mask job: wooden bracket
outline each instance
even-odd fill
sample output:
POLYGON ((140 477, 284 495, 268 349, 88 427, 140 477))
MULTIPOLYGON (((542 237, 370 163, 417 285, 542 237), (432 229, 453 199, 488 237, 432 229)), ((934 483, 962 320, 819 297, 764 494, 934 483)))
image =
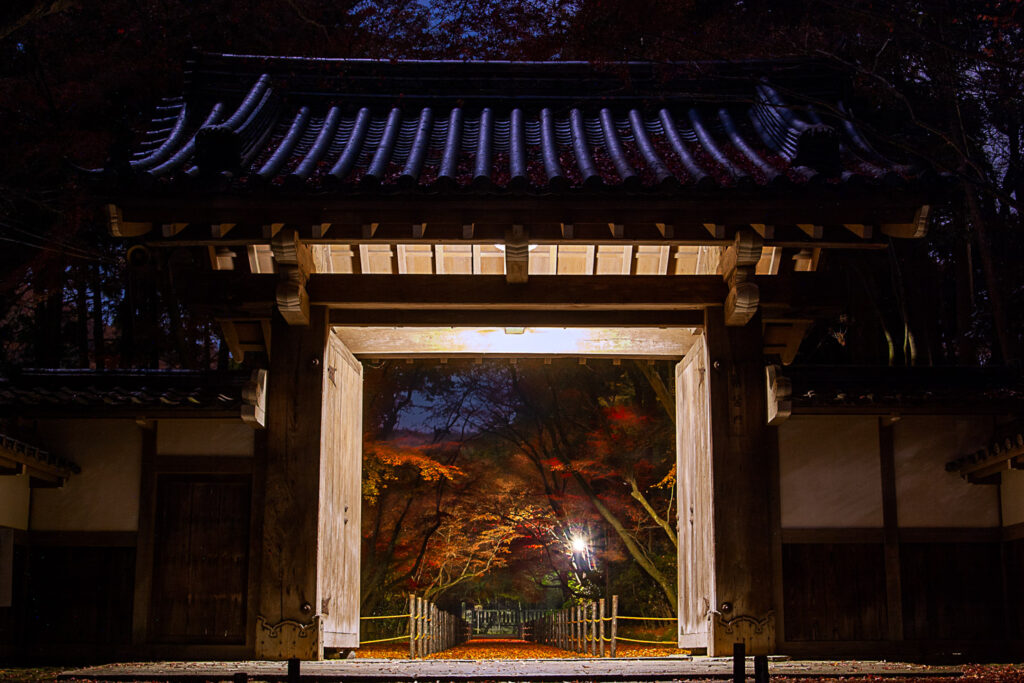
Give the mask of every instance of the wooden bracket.
POLYGON ((956 471, 971 484, 999 484, 1001 480, 1001 472, 1009 470, 1024 469, 1024 434, 1018 433, 1016 435, 992 442, 989 446, 945 464, 947 471, 956 471))
POLYGON ((779 365, 768 365, 766 369, 767 411, 767 424, 772 427, 782 423, 792 414, 792 403, 790 399, 792 388, 790 379, 781 375, 782 369, 779 365))
POLYGON ((115 237, 135 237, 143 235, 151 231, 153 227, 153 223, 141 222, 128 222, 124 221, 121 209, 115 204, 107 204, 108 226, 110 234, 115 237))
POLYGON ((309 275, 314 270, 312 255, 308 245, 302 242, 295 229, 283 229, 272 239, 272 248, 280 277, 276 291, 276 301, 279 311, 289 325, 308 325, 310 321, 309 312, 309 299, 306 287, 309 275))
POLYGON ((267 371, 263 369, 254 369, 251 374, 250 378, 242 390, 242 397, 241 416, 243 421, 257 429, 265 427, 267 376, 267 371))
POLYGON ((927 234, 930 209, 930 205, 922 205, 916 212, 912 222, 899 224, 889 223, 881 225, 881 232, 886 235, 897 238, 919 238, 923 237, 927 234))
POLYGON ((739 230, 736 235, 732 244, 725 251, 721 259, 720 268, 723 278, 730 289, 725 301, 725 324, 731 326, 743 326, 754 316, 758 309, 759 301, 759 288, 752 280, 755 273, 756 265, 760 259, 763 241, 760 235, 748 230, 739 230))
POLYGON ((528 235, 524 226, 517 224, 506 231, 504 250, 506 278, 506 283, 526 283, 528 279, 529 253, 528 235))

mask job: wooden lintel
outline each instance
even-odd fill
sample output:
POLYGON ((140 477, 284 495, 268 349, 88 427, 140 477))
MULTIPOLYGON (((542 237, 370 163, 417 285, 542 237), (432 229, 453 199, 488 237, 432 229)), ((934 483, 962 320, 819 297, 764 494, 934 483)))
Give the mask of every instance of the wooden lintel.
POLYGON ((594 276, 589 275, 559 276, 556 287, 548 278, 534 278, 514 289, 505 287, 505 277, 500 275, 450 275, 443 278, 429 275, 355 275, 313 274, 307 285, 311 303, 337 308, 430 308, 451 310, 487 306, 504 309, 537 310, 555 310, 596 308, 600 309, 683 310, 721 304, 728 290, 720 275, 700 276, 652 276, 637 277, 624 275, 594 276))
POLYGON ((284 223, 271 223, 269 224, 263 224, 261 230, 264 239, 273 239, 284 226, 284 223))
POLYGON ((128 222, 123 220, 122 212, 118 206, 114 204, 107 204, 108 230, 112 236, 125 238, 130 237, 137 237, 148 233, 153 229, 153 224, 149 222, 128 222))
POLYGON ((165 238, 174 236, 182 232, 188 225, 188 223, 164 223, 162 226, 162 234, 165 238))
POLYGON ((750 223, 751 226, 757 234, 759 234, 764 240, 772 240, 775 236, 775 227, 774 225, 759 223, 750 223))
POLYGON ((812 239, 819 240, 823 238, 824 234, 824 230, 823 225, 808 223, 796 223, 797 227, 812 239))
POLYGON ((625 236, 624 224, 620 223, 607 223, 612 236, 615 239, 621 239, 625 236))
POLYGON ((213 223, 211 226, 211 236, 216 239, 223 239, 237 224, 235 223, 213 223))
POLYGON ((704 223, 703 226, 706 231, 710 234, 713 239, 718 240, 724 239, 725 235, 725 225, 717 223, 704 223))
POLYGON ((870 239, 873 233, 873 229, 872 225, 859 223, 844 223, 844 227, 851 232, 862 239, 870 239))
POLYGON ((355 308, 335 309, 330 310, 330 324, 340 327, 435 327, 442 323, 451 326, 486 327, 552 327, 567 328, 590 327, 633 327, 640 328, 699 327, 703 322, 703 311, 699 309, 677 310, 656 309, 648 310, 587 309, 581 310, 552 309, 542 310, 516 310, 481 307, 474 309, 439 310, 429 309, 386 308, 379 309, 355 308))

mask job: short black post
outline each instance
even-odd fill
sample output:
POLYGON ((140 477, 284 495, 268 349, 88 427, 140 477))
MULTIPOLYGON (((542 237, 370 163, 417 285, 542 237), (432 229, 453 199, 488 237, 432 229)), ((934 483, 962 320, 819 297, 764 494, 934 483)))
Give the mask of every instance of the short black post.
POLYGON ((288 683, 299 683, 300 679, 300 660, 297 658, 292 658, 288 660, 288 672, 287 677, 288 683))
POLYGON ((769 683, 769 679, 768 660, 767 655, 755 655, 754 660, 754 675, 755 683, 769 683))
POLYGON ((236 672, 232 678, 232 683, 249 683, 249 678, 247 672, 236 672))
POLYGON ((733 644, 733 683, 744 683, 746 679, 745 672, 745 643, 739 642, 733 644))

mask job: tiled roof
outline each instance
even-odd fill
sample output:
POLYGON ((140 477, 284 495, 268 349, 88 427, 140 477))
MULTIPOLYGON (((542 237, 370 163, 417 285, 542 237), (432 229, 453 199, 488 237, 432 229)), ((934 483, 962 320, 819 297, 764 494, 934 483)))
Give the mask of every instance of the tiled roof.
POLYGON ((241 390, 248 377, 248 373, 223 373, 168 370, 97 371, 83 370, 26 370, 14 377, 0 379, 0 410, 10 413, 112 414, 136 411, 198 412, 215 411, 237 411, 241 404, 241 390))
POLYGON ((611 65, 602 68, 584 63, 440 62, 394 62, 202 55, 190 70, 185 96, 164 101, 146 132, 142 145, 130 161, 112 165, 103 176, 120 187, 148 190, 366 194, 383 193, 465 194, 472 193, 542 194, 578 191, 675 194, 702 193, 737 187, 783 194, 806 184, 897 187, 923 180, 919 169, 892 161, 876 151, 849 120, 835 78, 818 67, 788 62, 739 64, 611 65))

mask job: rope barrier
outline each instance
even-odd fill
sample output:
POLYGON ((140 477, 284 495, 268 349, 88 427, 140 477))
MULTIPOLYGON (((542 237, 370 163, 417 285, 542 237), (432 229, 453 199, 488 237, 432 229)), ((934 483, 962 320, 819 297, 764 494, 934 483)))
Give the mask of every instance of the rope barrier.
POLYGON ((677 618, 673 617, 664 618, 652 617, 647 617, 625 616, 619 615, 616 619, 625 620, 655 621, 677 621, 677 618))
POLYGON ((617 640, 622 641, 638 643, 656 644, 671 645, 675 645, 674 641, 663 641, 643 640, 627 638, 621 636, 617 636, 617 640))
POLYGON ((411 616, 410 614, 402 614, 400 615, 392 615, 370 616, 361 616, 359 620, 373 620, 380 619, 403 618, 407 618, 411 616))
POLYGON ((360 641, 360 645, 370 644, 377 643, 395 641, 400 640, 404 640, 408 639, 408 635, 403 635, 395 637, 374 640, 360 641))

